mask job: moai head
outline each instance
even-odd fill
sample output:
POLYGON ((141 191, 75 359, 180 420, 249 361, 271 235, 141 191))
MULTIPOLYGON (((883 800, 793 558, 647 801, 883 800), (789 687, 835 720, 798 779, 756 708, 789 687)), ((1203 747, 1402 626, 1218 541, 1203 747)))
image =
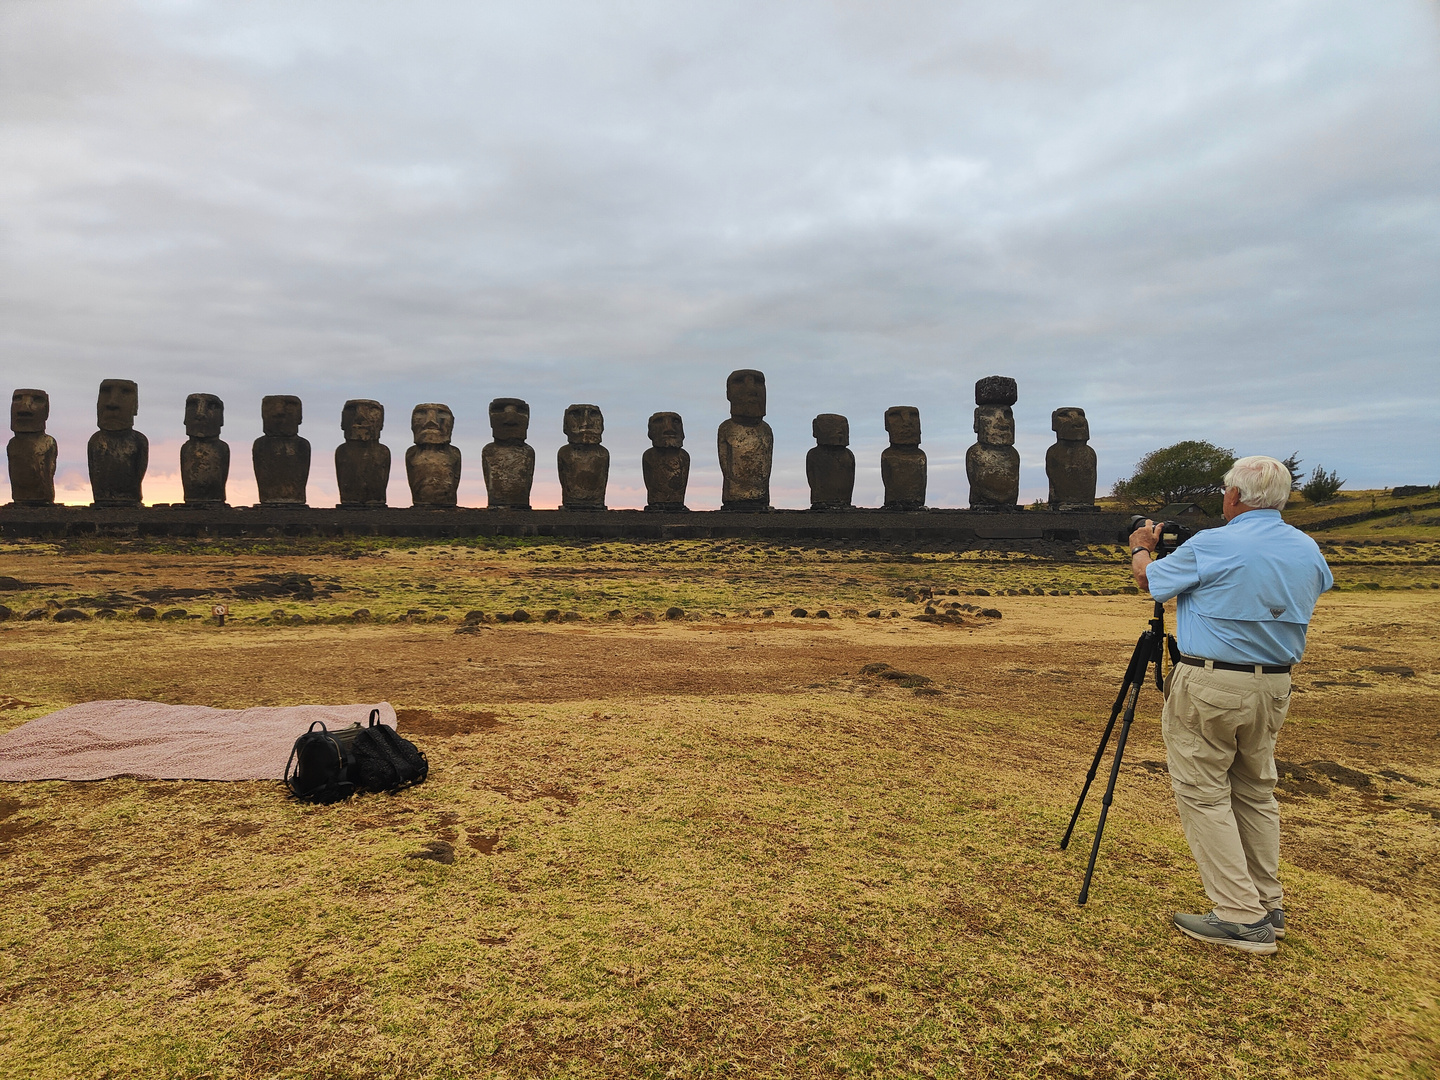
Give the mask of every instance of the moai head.
POLYGON ((990 405, 977 407, 974 416, 974 429, 979 443, 991 445, 1014 445, 1015 430, 1012 410, 1007 406, 990 405))
POLYGON ((187 396, 185 410, 185 425, 187 436, 191 438, 219 438, 224 420, 224 403, 217 395, 197 393, 187 396))
POLYGON ((498 441, 510 441, 523 442, 527 436, 530 417, 530 407, 524 400, 516 398, 496 398, 489 404, 489 417, 494 439, 498 441))
POLYGON ((683 446, 684 438, 683 422, 680 414, 675 412, 658 412, 651 415, 648 422, 648 437, 655 448, 679 448, 683 446))
POLYGON ((379 441, 384 421, 384 408, 381 403, 368 399, 351 399, 346 402, 342 410, 342 427, 346 441, 367 442, 379 441))
POLYGON ((16 389, 12 394, 11 417, 11 430, 16 433, 44 433, 49 413, 49 397, 46 391, 35 389, 16 389))
POLYGON ((1052 414, 1052 429, 1060 440, 1088 441, 1090 435, 1088 423, 1084 410, 1080 408, 1068 407, 1054 410, 1052 414))
POLYGON ((298 396, 288 395, 272 395, 263 397, 261 407, 264 435, 271 436, 293 437, 298 435, 298 430, 303 418, 302 403, 298 396))
POLYGON ((132 380, 106 379, 101 381, 97 403, 97 425, 100 429, 110 431, 131 430, 138 410, 138 385, 132 380))
POLYGON ((848 447, 849 439, 848 418, 838 414, 820 414, 815 417, 812 423, 812 432, 818 446, 848 447))
POLYGON ((454 418, 453 412, 447 405, 439 403, 426 403, 415 406, 412 411, 411 426, 415 445, 444 445, 450 443, 453 434, 454 418))
POLYGON ((571 445, 597 445, 601 443, 604 427, 602 412, 598 406, 587 404, 572 404, 565 411, 563 422, 563 431, 571 445))
POLYGON ((727 379, 726 391, 731 410, 732 418, 757 420, 763 418, 766 412, 766 390, 764 374, 758 370, 748 369, 741 369, 732 372, 727 379))
POLYGON ((897 406, 887 409, 884 416, 885 428, 890 438, 891 445, 902 446, 918 446, 921 440, 920 414, 917 407, 909 406, 897 406))
POLYGON ((1018 398, 1018 388, 1015 380, 1004 376, 993 375, 978 380, 975 389, 975 401, 978 406, 994 405, 1007 407, 1015 404, 1018 398))

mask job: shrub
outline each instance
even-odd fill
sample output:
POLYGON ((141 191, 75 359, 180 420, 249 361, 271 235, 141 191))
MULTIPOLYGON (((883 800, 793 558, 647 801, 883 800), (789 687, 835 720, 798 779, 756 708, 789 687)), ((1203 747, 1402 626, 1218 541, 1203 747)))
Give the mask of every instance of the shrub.
POLYGON ((1171 502, 1195 502, 1209 513, 1218 513, 1223 493, 1223 477, 1235 462, 1234 452, 1203 441, 1188 440, 1149 453, 1139 461, 1132 476, 1115 483, 1112 494, 1126 503, 1145 509, 1157 509, 1171 502))
POLYGON ((1301 487, 1301 494, 1311 503, 1322 503, 1331 501, 1335 498, 1345 482, 1338 476, 1338 472, 1332 470, 1328 474, 1321 465, 1317 465, 1309 480, 1301 487))

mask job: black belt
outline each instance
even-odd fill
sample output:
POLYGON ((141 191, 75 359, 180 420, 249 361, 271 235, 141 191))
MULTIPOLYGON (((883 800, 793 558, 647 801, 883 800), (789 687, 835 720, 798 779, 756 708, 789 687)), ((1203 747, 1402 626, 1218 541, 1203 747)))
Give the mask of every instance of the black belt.
MULTIPOLYGON (((1257 665, 1249 665, 1218 661, 1210 661, 1184 655, 1180 655, 1174 658, 1176 662, 1191 666, 1204 667, 1209 664, 1215 669, 1253 673, 1257 665)), ((1292 669, 1291 665, 1260 665, 1260 669, 1263 674, 1288 674, 1292 669)))

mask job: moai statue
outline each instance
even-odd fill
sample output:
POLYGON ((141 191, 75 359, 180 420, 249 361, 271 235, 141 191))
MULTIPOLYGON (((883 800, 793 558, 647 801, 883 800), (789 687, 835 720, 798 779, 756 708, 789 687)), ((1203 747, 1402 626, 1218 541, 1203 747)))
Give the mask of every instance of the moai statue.
POLYGON ((881 454, 881 473, 885 491, 884 510, 924 510, 927 481, 927 455, 920 449, 921 431, 919 409, 913 406, 895 406, 886 410, 883 418, 891 444, 881 454))
POLYGON ((1088 445, 1089 428, 1084 409, 1068 407, 1052 411, 1052 430, 1057 434, 1057 442, 1047 450, 1046 470, 1049 481, 1049 506, 1054 511, 1096 510, 1097 462, 1095 451, 1088 445))
POLYGON ((820 414, 812 421, 812 432, 817 445, 809 450, 806 457, 806 471, 811 493, 811 509, 817 511, 840 511, 853 509, 852 501, 855 476, 855 460, 853 452, 848 448, 849 438, 848 418, 837 414, 820 414))
POLYGON ((559 449, 557 456, 558 471, 562 492, 562 508, 569 510, 604 510, 610 460, 609 450, 600 445, 604 426, 602 413, 598 406, 586 404, 572 404, 565 410, 563 427, 568 443, 559 449))
POLYGON ((88 441, 87 456, 94 505, 98 507, 139 507, 142 501, 142 481, 148 466, 148 438, 134 430, 134 419, 138 411, 138 385, 130 380, 106 379, 101 382, 97 402, 97 430, 88 441))
POLYGON ((188 438, 180 450, 181 474, 185 506, 209 507, 225 505, 225 491, 230 462, 230 449, 219 437, 224 421, 224 403, 217 395, 197 393, 187 396, 185 410, 185 427, 188 438))
POLYGON ((12 398, 10 427, 14 434, 7 447, 11 496, 14 504, 24 506, 44 506, 54 504, 54 478, 57 461, 57 444, 53 437, 45 433, 49 410, 49 397, 46 391, 35 389, 15 389, 12 398))
POLYGON ((1012 406, 1018 398, 1015 380, 999 376, 991 376, 977 381, 974 421, 977 443, 968 449, 966 460, 967 473, 970 483, 970 508, 980 510, 1011 511, 1018 509, 1020 457, 1014 446, 1015 431, 1012 406))
POLYGON ((252 460, 261 506, 301 508, 306 506, 306 489, 311 461, 310 442, 297 434, 303 415, 301 398, 291 395, 263 396, 261 407, 264 434, 252 444, 252 460))
POLYGON ((457 505, 457 493, 461 472, 461 451, 451 443, 454 424, 454 414, 446 404, 426 403, 415 406, 412 411, 411 424, 414 440, 405 457, 407 475, 414 507, 434 509, 453 508, 457 505))
POLYGON ((766 409, 765 375, 758 370, 742 369, 731 373, 727 380, 727 397, 730 403, 731 418, 720 425, 717 434, 719 462, 723 476, 722 511, 767 511, 771 509, 769 486, 773 456, 773 431, 763 419, 766 409))
POLYGON ((684 435, 682 416, 674 412, 656 412, 648 420, 648 435, 653 445, 642 455, 642 470, 647 492, 647 512, 682 512, 688 510, 685 500, 690 464, 690 454, 683 449, 684 435))
POLYGON ((516 398, 496 398, 489 405, 489 416, 494 440, 482 449, 482 473, 487 490, 488 506, 493 509, 530 509, 530 497, 534 474, 535 452, 526 442, 531 407, 524 401, 516 398))
POLYGON ((379 441, 384 421, 384 406, 378 402, 368 399, 353 399, 346 402, 342 411, 342 427, 346 441, 335 450, 335 463, 341 508, 385 507, 387 498, 387 489, 391 465, 391 451, 379 441))

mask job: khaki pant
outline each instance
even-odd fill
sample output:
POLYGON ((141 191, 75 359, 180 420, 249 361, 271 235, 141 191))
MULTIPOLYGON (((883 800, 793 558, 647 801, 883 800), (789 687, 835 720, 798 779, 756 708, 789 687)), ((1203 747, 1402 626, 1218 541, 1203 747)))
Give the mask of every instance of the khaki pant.
POLYGON ((1280 815, 1273 792, 1277 779, 1273 757, 1276 738, 1284 722, 1290 699, 1290 676, 1175 665, 1168 681, 1162 724, 1169 771, 1183 830, 1200 872, 1202 882, 1219 919, 1251 924, 1282 903, 1283 894, 1278 875, 1280 815))

